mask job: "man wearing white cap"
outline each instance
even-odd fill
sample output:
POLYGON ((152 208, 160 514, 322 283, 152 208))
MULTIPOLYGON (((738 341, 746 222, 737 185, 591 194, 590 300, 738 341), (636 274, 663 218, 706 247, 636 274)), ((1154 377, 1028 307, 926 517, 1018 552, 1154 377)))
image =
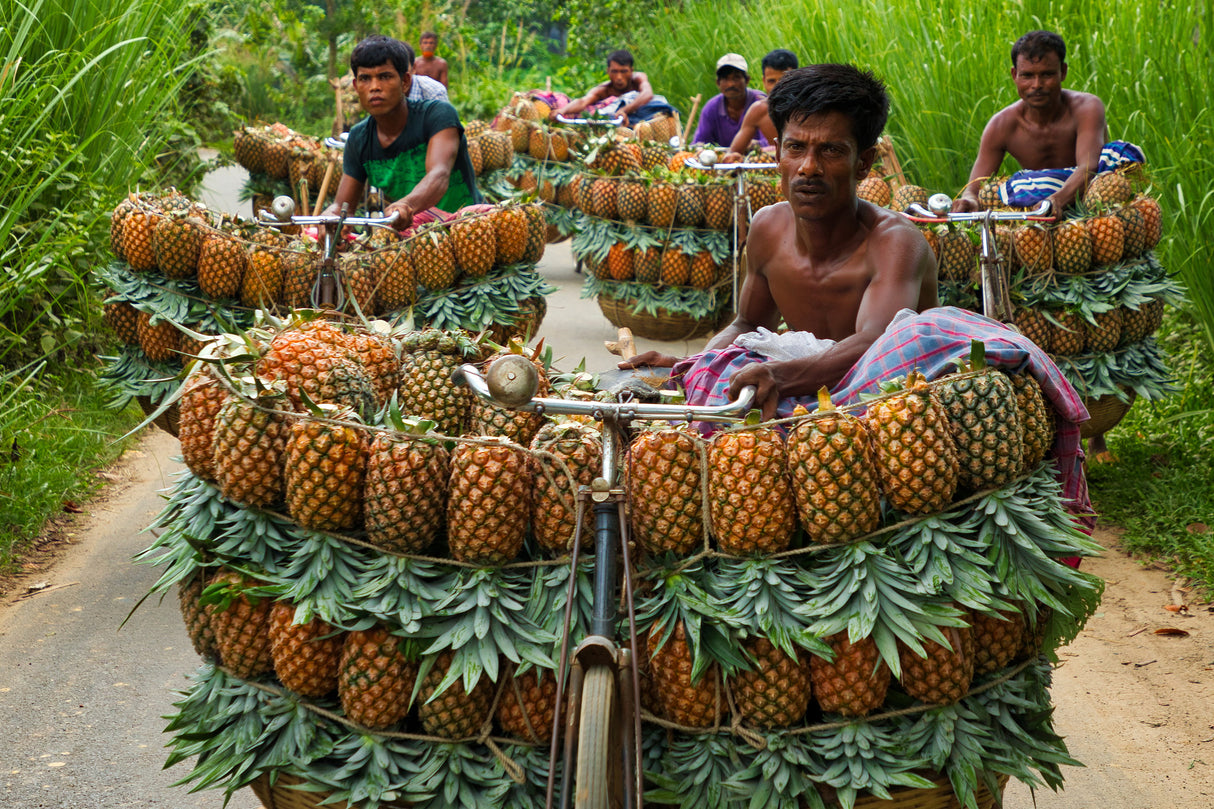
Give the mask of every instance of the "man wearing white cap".
POLYGON ((754 103, 765 96, 761 93, 748 87, 749 78, 747 61, 740 54, 728 53, 719 58, 716 65, 716 84, 721 92, 705 104, 696 131, 694 142, 702 144, 713 144, 728 147, 738 132, 747 109, 754 103))

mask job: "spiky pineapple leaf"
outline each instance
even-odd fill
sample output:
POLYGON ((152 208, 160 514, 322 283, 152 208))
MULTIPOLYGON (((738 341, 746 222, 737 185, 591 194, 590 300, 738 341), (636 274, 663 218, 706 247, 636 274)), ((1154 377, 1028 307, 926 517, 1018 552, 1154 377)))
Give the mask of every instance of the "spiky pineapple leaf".
POLYGON ((725 794, 735 796, 752 809, 772 807, 795 809, 807 805, 813 809, 827 809, 816 783, 827 765, 803 736, 769 734, 764 737, 763 749, 739 746, 738 753, 742 764, 721 784, 725 794))
POLYGON ((659 639, 655 651, 660 651, 681 623, 692 658, 691 682, 697 683, 712 664, 718 664, 726 676, 747 667, 747 659, 740 646, 738 632, 742 627, 732 622, 735 617, 719 605, 711 594, 711 576, 701 562, 679 570, 658 567, 647 575, 654 587, 636 607, 638 628, 659 628, 659 639))
POLYGON ((822 782, 834 788, 840 807, 852 807, 858 794, 862 789, 884 800, 892 800, 889 790, 898 786, 928 788, 934 784, 914 771, 924 768, 927 762, 920 758, 908 755, 902 740, 890 725, 856 720, 840 730, 828 729, 814 731, 807 735, 814 755, 827 764, 820 776, 822 782))
POLYGON ((809 588, 802 571, 788 561, 765 558, 740 560, 721 559, 710 581, 712 595, 730 615, 729 624, 739 626, 749 635, 765 637, 786 654, 795 658, 799 648, 829 659, 832 655, 831 649, 812 629, 811 622, 801 608, 808 596, 809 588))
POLYGON ((363 580, 354 588, 352 595, 360 609, 401 627, 406 633, 414 635, 420 632, 423 619, 436 613, 437 607, 448 595, 444 587, 449 570, 428 562, 385 554, 374 554, 368 559, 364 569, 363 580))
POLYGON ((661 770, 646 772, 647 779, 657 787, 645 792, 645 801, 692 809, 704 807, 741 807, 745 805, 747 795, 730 792, 728 786, 730 779, 744 762, 736 740, 726 733, 713 735, 677 736, 671 741, 661 761, 661 770))
POLYGON ((434 743, 423 747, 417 765, 419 772, 409 781, 409 787, 415 791, 431 793, 431 798, 413 801, 413 806, 423 809, 450 809, 457 807, 472 809, 499 805, 509 788, 508 779, 503 779, 499 770, 494 769, 491 757, 487 757, 480 750, 464 744, 434 743))
POLYGON ((929 516, 911 523, 895 532, 888 543, 888 548, 899 555, 910 573, 917 581, 919 592, 931 596, 947 596, 949 600, 986 612, 1011 608, 998 594, 1003 590, 994 577, 990 560, 986 556, 986 547, 974 531, 976 516, 972 513, 956 511, 929 516))

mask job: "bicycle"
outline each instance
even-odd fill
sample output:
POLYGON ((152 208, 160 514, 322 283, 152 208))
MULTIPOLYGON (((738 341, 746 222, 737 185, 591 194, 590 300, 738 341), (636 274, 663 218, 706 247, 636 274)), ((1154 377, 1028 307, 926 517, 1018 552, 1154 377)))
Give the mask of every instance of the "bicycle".
MULTIPOLYGON (((600 422, 603 448, 600 475, 587 487, 580 487, 576 537, 580 536, 585 502, 593 503, 595 533, 593 595, 590 632, 570 657, 568 647, 573 606, 572 587, 566 606, 557 677, 557 706, 568 697, 562 758, 566 772, 560 786, 559 808, 568 809, 572 793, 576 809, 642 809, 643 783, 638 672, 634 664, 637 645, 631 566, 623 513, 625 496, 619 469, 627 429, 633 420, 664 419, 726 423, 739 421, 753 403, 755 388, 745 387, 734 402, 716 407, 658 403, 585 401, 535 397, 539 373, 526 357, 510 355, 495 360, 483 374, 475 365, 465 364, 455 372, 479 397, 520 410, 542 414, 588 415, 600 422), (623 592, 628 614, 628 637, 625 646, 616 643, 619 561, 623 560, 623 592)), ((546 807, 554 808, 561 711, 554 711, 546 807)), ((577 571, 581 542, 572 543, 570 569, 577 571)))
POLYGON ((346 225, 363 225, 390 228, 400 215, 396 212, 382 217, 350 217, 347 204, 343 203, 340 213, 336 215, 294 215, 295 201, 286 195, 273 198, 269 212, 262 210, 258 223, 268 227, 317 226, 323 229, 322 258, 311 293, 311 302, 314 308, 340 311, 345 306, 345 287, 336 258, 337 236, 346 225))
POLYGON ((1051 213, 1051 203, 1047 200, 1042 201, 1037 208, 1027 211, 1008 211, 950 212, 952 200, 948 195, 940 193, 929 198, 927 210, 918 203, 910 205, 904 215, 912 221, 925 224, 941 224, 951 222, 981 222, 981 244, 979 257, 984 316, 1009 324, 1013 321, 1014 314, 1010 299, 1009 282, 1005 269, 1003 256, 999 253, 995 240, 992 223, 1006 221, 1054 221, 1055 217, 1051 213))

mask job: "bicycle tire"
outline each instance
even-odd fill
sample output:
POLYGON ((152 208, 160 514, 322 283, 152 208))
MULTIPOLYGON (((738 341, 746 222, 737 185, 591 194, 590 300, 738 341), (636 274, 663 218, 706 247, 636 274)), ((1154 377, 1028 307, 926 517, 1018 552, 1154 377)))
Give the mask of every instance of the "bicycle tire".
POLYGON ((612 738, 617 722, 615 710, 616 687, 615 674, 607 665, 596 665, 586 672, 581 699, 576 769, 574 788, 574 804, 577 809, 611 809, 611 792, 619 787, 613 781, 612 763, 619 754, 618 746, 613 749, 612 738))

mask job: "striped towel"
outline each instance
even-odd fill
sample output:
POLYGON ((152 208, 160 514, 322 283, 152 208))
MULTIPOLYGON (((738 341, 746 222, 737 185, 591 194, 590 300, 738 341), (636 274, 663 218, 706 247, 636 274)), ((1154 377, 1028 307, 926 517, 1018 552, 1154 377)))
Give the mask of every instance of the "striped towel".
MULTIPOLYGON (((941 307, 895 319, 831 392, 834 403, 841 406, 858 403, 862 394, 879 394, 880 382, 918 370, 931 380, 955 371, 959 363, 969 357, 972 339, 985 342, 987 363, 1012 372, 1029 371, 1037 380, 1057 413, 1053 453, 1067 508, 1081 528, 1089 532, 1096 526, 1084 474, 1079 425, 1090 417, 1079 395, 1050 358, 1027 338, 1003 324, 970 311, 954 307, 941 307)), ((707 351, 681 361, 673 368, 673 376, 680 377, 689 404, 719 405, 728 402, 731 373, 750 363, 766 361, 761 355, 733 346, 723 349, 707 351)), ((778 405, 777 418, 789 417, 798 403, 813 411, 817 405, 816 396, 783 398, 778 405)), ((700 424, 701 431, 711 432, 715 425, 700 424)))
MULTIPOLYGON (((1000 197, 1005 205, 1025 208, 1034 206, 1061 189, 1074 171, 1075 167, 1038 170, 1022 170, 1012 175, 999 189, 1000 197)), ((1102 147, 1097 173, 1109 171, 1131 163, 1145 163, 1145 155, 1138 146, 1124 141, 1112 141, 1102 147)))

